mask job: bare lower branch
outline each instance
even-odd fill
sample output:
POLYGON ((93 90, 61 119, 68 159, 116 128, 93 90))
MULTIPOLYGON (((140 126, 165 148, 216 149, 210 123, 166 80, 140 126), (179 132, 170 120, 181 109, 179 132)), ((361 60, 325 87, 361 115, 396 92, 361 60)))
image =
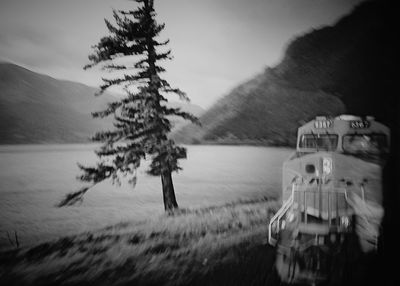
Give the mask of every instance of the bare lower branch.
POLYGON ((84 194, 91 188, 97 184, 95 184, 89 187, 84 187, 82 188, 78 191, 72 193, 68 193, 64 198, 58 205, 57 203, 57 207, 71 206, 79 202, 82 202, 84 194))

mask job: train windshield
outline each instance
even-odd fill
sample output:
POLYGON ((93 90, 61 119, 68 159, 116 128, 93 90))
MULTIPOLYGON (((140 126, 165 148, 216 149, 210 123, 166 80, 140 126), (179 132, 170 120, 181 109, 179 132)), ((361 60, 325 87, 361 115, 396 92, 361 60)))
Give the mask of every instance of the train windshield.
POLYGON ((336 134, 303 134, 300 139, 299 146, 301 148, 320 150, 328 151, 332 151, 336 150, 338 143, 338 135, 336 134))
POLYGON ((383 154, 388 152, 388 147, 387 136, 383 134, 352 134, 350 135, 345 135, 343 138, 343 147, 344 151, 353 154, 363 154, 378 155, 383 154))

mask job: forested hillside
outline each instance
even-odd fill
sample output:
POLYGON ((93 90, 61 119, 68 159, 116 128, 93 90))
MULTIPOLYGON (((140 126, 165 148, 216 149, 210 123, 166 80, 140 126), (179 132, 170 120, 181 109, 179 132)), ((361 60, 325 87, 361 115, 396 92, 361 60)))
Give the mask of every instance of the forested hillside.
POLYGON ((384 91, 392 84, 394 65, 392 58, 393 51, 386 42, 385 21, 381 2, 368 2, 358 5, 351 14, 339 20, 334 26, 317 29, 300 36, 289 43, 281 63, 272 68, 267 68, 257 76, 239 85, 221 99, 201 117, 202 127, 187 125, 174 135, 176 139, 188 143, 243 143, 277 145, 294 145, 297 126, 319 115, 335 115, 346 113, 361 115, 373 115, 385 123, 389 123, 391 106, 395 95, 384 91))

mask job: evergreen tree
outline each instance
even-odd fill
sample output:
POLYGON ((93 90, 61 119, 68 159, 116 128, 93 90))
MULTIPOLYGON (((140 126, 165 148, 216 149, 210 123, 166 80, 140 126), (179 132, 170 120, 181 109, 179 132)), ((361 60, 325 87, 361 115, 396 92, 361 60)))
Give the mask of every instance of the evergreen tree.
POLYGON ((198 123, 198 118, 177 108, 169 108, 166 104, 168 94, 176 94, 183 100, 190 101, 185 93, 176 88, 172 88, 168 82, 159 75, 166 70, 158 62, 171 59, 171 51, 158 51, 163 47, 167 45, 169 41, 160 42, 156 38, 164 28, 165 24, 158 24, 155 20, 156 14, 153 5, 153 0, 133 0, 138 3, 136 10, 120 11, 113 10, 113 15, 116 25, 104 20, 111 35, 103 37, 93 48, 95 52, 89 56, 90 63, 83 68, 87 69, 100 64, 102 69, 118 75, 111 79, 103 79, 99 94, 113 86, 121 86, 125 92, 125 97, 109 104, 105 110, 93 113, 93 117, 101 117, 114 116, 114 129, 97 133, 91 140, 104 143, 96 152, 100 160, 95 167, 78 166, 83 172, 79 179, 93 184, 66 196, 59 206, 71 205, 82 199, 84 194, 92 187, 98 183, 110 178, 116 183, 120 185, 120 176, 126 176, 130 178, 129 182, 135 185, 136 181, 136 169, 140 166, 141 160, 150 155, 152 161, 148 170, 149 174, 161 177, 163 197, 165 210, 169 212, 178 208, 171 173, 179 170, 178 159, 186 158, 186 149, 176 145, 174 141, 168 138, 168 134, 171 130, 171 116, 178 117, 198 123))

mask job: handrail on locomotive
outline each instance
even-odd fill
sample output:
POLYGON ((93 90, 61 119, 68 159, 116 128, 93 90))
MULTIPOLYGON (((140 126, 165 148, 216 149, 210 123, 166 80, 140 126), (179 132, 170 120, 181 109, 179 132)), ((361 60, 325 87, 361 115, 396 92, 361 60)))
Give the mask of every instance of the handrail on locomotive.
MULTIPOLYGON (((303 187, 300 185, 296 185, 296 183, 292 183, 291 192, 291 196, 285 202, 276 214, 270 219, 268 231, 268 240, 269 244, 275 246, 277 242, 277 237, 273 235, 273 232, 278 233, 281 227, 285 229, 285 225, 281 225, 282 218, 290 211, 294 209, 300 212, 302 218, 303 218, 302 222, 307 225, 308 223, 308 212, 307 197, 309 193, 316 195, 322 196, 327 195, 328 199, 328 210, 327 214, 328 218, 326 222, 330 227, 332 223, 332 218, 335 218, 336 225, 338 225, 340 221, 339 213, 336 208, 336 212, 332 212, 331 205, 331 197, 332 195, 336 196, 336 203, 338 200, 338 196, 343 195, 347 204, 351 206, 353 205, 350 199, 346 188, 336 188, 330 191, 325 191, 324 193, 320 194, 316 191, 306 189, 304 190, 299 190, 303 187), (295 199, 296 195, 300 198, 302 194, 304 198, 303 200, 304 204, 300 206, 299 201, 296 206, 295 199), (331 214, 334 213, 335 215, 331 214)), ((365 204, 365 192, 364 187, 361 183, 360 186, 361 199, 365 204)), ((290 217, 289 220, 293 220, 290 217)), ((342 224, 348 224, 347 222, 342 224)))

